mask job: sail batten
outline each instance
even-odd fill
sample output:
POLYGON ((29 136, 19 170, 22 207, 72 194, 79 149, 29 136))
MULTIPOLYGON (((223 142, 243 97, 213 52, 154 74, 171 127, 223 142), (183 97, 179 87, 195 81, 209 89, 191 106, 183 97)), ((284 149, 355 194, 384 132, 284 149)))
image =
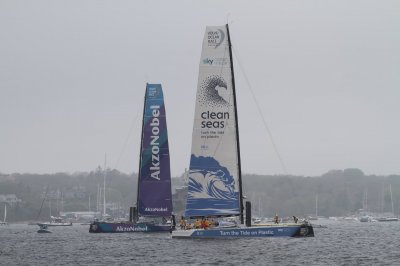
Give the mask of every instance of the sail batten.
POLYGON ((238 157, 237 117, 236 113, 233 83, 232 62, 230 48, 228 28, 224 26, 207 27, 204 36, 199 71, 194 122, 192 137, 192 146, 189 173, 188 195, 185 216, 189 217, 202 216, 221 216, 240 215, 241 211, 239 179, 240 173, 238 157))
POLYGON ((171 177, 170 172, 170 163, 168 139, 164 101, 162 88, 160 84, 147 84, 146 89, 144 110, 143 114, 142 137, 140 152, 140 159, 138 183, 138 200, 137 198, 138 214, 141 216, 170 216, 172 212, 171 177))

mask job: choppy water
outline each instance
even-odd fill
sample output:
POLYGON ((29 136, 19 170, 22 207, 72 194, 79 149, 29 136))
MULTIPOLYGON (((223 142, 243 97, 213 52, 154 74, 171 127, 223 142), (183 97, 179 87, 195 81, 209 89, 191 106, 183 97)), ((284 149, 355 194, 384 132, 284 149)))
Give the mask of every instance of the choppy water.
POLYGON ((168 233, 148 234, 143 233, 117 234, 88 234, 88 226, 74 225, 70 227, 49 228, 53 234, 37 234, 38 226, 18 225, 0 226, 0 265, 400 265, 400 222, 380 223, 338 222, 328 222, 328 228, 315 228, 316 238, 281 238, 206 240, 172 239, 168 233))

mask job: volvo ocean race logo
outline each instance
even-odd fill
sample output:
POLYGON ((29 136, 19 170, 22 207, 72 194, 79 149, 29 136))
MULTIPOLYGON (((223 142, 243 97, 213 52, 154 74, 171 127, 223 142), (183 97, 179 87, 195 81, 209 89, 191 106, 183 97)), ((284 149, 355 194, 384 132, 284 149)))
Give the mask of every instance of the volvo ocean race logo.
POLYGON ((207 34, 207 38, 208 46, 210 46, 216 48, 220 46, 223 43, 225 36, 224 32, 221 30, 219 29, 215 31, 209 31, 207 34))
POLYGON ((151 149, 151 165, 150 167, 151 177, 157 180, 160 180, 160 154, 159 139, 160 127, 159 129, 160 123, 160 118, 159 120, 160 112, 160 106, 158 105, 151 105, 150 108, 152 111, 152 116, 153 116, 150 124, 151 130, 152 135, 150 136, 151 142, 150 141, 151 149))
POLYGON ((149 87, 148 90, 148 97, 151 98, 156 98, 158 95, 159 97, 160 91, 155 87, 149 87))

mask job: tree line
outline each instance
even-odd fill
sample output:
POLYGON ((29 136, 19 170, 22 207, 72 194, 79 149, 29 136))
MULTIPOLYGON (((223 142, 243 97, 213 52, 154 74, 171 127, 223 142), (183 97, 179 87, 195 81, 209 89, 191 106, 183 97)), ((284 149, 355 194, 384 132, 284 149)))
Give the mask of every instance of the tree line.
MULTIPOLYGON (((290 216, 294 215, 302 217, 315 216, 317 211, 319 216, 347 216, 361 211, 361 210, 379 213, 384 212, 391 212, 392 198, 394 207, 394 215, 400 215, 400 175, 379 176, 375 175, 365 175, 360 169, 346 169, 344 170, 332 170, 320 176, 263 175, 243 174, 243 189, 246 200, 252 202, 252 212, 254 216, 272 217, 277 213, 281 216, 290 216), (392 190, 392 196, 390 195, 389 186, 392 190)), ((0 194, 14 194, 22 201, 7 208, 7 218, 8 222, 36 220, 46 193, 47 197, 40 219, 49 218, 49 203, 54 214, 62 209, 64 211, 89 211, 89 199, 91 203, 90 210, 95 211, 99 188, 103 186, 104 170, 99 167, 91 172, 43 174, 15 173, 8 175, 0 174, 0 194), (64 194, 61 205, 60 193, 64 194)), ((137 184, 137 173, 127 174, 115 170, 107 169, 106 176, 106 201, 116 203, 128 212, 129 206, 133 206, 136 202, 137 184)), ((174 211, 179 214, 184 211, 185 203, 184 197, 174 196, 174 211)), ((172 178, 173 187, 181 187, 184 183, 183 176, 172 178)), ((0 220, 3 214, 4 203, 0 203, 0 220)))

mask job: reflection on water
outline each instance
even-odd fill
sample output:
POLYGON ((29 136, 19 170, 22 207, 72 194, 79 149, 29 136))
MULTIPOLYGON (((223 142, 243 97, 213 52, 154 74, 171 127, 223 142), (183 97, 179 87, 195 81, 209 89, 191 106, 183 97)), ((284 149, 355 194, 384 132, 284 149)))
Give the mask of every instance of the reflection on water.
POLYGON ((88 227, 75 224, 71 227, 61 227, 51 228, 52 234, 37 234, 38 226, 12 225, 0 227, 0 265, 111 265, 115 264, 136 265, 177 265, 181 264, 248 265, 394 265, 398 262, 400 231, 400 222, 384 223, 334 222, 326 222, 318 220, 318 224, 327 224, 328 228, 315 228, 316 238, 282 238, 205 240, 171 239, 169 233, 158 233, 148 234, 142 233, 120 234, 88 234, 88 227))

